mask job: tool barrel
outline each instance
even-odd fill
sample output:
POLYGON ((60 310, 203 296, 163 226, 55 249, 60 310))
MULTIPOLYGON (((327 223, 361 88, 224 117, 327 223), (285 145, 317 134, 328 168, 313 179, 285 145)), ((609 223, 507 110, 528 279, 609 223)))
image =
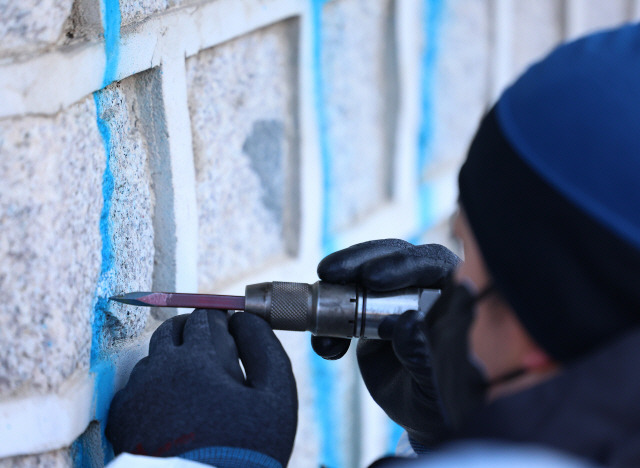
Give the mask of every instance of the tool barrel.
POLYGON ((311 330, 311 318, 313 314, 313 290, 312 285, 304 283, 286 282, 279 282, 275 281, 248 285, 245 291, 245 311, 262 316, 274 329, 297 331, 311 330))

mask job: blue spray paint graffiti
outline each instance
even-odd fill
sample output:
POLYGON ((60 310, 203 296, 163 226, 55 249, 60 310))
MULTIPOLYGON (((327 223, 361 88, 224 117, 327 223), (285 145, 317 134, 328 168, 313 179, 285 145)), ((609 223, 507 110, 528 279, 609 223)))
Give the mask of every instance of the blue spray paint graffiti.
MULTIPOLYGON (((425 230, 433 225, 435 218, 435 199, 432 187, 422 179, 433 154, 432 146, 433 138, 435 113, 434 109, 436 68, 438 57, 438 47, 445 6, 445 0, 424 0, 423 30, 425 34, 425 48, 422 55, 420 91, 421 97, 421 120, 417 148, 418 154, 416 182, 418 186, 417 214, 418 224, 418 231, 408 240, 413 243, 420 243, 425 230)), ((403 431, 394 423, 390 431, 390 446, 395 447, 403 431)))
MULTIPOLYGON (((312 42, 313 74, 313 81, 315 105, 319 127, 319 141, 322 170, 322 202, 323 206, 321 232, 322 251, 325 255, 333 251, 335 243, 330 228, 330 222, 332 215, 331 174, 331 161, 328 137, 328 121, 325 105, 322 69, 322 9, 327 0, 311 0, 312 42)), ((309 349, 311 369, 315 389, 315 411, 320 430, 320 463, 325 466, 336 468, 342 466, 340 454, 339 436, 340 426, 335 407, 335 382, 336 374, 335 363, 326 362, 309 349)))
POLYGON ((103 79, 103 88, 115 80, 120 54, 120 41, 121 17, 119 0, 101 0, 105 47, 105 53, 106 61, 103 79))
MULTIPOLYGON (((115 275, 114 266, 115 254, 113 249, 111 224, 109 219, 114 189, 114 178, 111 170, 112 136, 108 122, 103 119, 104 111, 104 90, 94 92, 97 126, 103 141, 106 159, 102 182, 103 207, 100 215, 99 228, 102 242, 101 257, 101 268, 95 293, 92 320, 92 337, 90 369, 95 376, 94 393, 94 419, 101 423, 101 442, 105 465, 112 457, 112 451, 104 433, 110 400, 114 390, 115 366, 103 352, 104 330, 108 305, 108 298, 114 291, 115 275)), ((104 31, 106 63, 102 83, 103 88, 115 80, 119 56, 120 32, 121 21, 119 0, 103 0, 101 5, 104 31)), ((96 454, 87 449, 91 442, 80 437, 73 445, 74 466, 94 466, 96 454)))
POLYGON ((322 198, 323 205, 321 233, 322 250, 325 255, 335 250, 335 244, 330 227, 333 205, 332 197, 331 174, 332 167, 329 147, 328 128, 329 124, 325 105, 322 63, 322 14, 323 6, 329 0, 312 0, 312 23, 313 35, 312 44, 314 90, 314 99, 319 128, 319 142, 322 170, 322 198))
POLYGON ((426 44, 422 57, 421 72, 421 109, 422 119, 418 139, 418 165, 417 170, 418 182, 418 223, 419 231, 418 235, 433 223, 434 211, 432 191, 428 185, 423 182, 425 171, 432 157, 432 147, 434 127, 434 94, 439 38, 444 8, 444 0, 425 0, 424 8, 425 14, 423 18, 426 44))
MULTIPOLYGON (((106 162, 102 182, 103 207, 101 212, 99 225, 102 244, 102 257, 100 274, 96 288, 92 321, 92 338, 90 370, 95 375, 94 392, 94 420, 101 422, 101 441, 105 464, 112 458, 112 452, 104 435, 104 431, 109 404, 114 388, 115 366, 103 352, 104 329, 108 307, 108 298, 113 292, 115 288, 114 254, 112 240, 112 231, 109 216, 111 208, 114 185, 113 174, 111 170, 111 132, 107 122, 102 119, 104 91, 99 91, 94 94, 97 118, 97 125, 103 140, 106 156, 106 162)), ((81 437, 74 445, 75 461, 74 466, 92 466, 96 454, 85 448, 90 443, 81 437)))
POLYGON ((389 429, 389 435, 387 449, 386 453, 391 455, 396 453, 396 449, 399 441, 401 437, 404 433, 404 429, 396 423, 392 422, 391 421, 389 429))

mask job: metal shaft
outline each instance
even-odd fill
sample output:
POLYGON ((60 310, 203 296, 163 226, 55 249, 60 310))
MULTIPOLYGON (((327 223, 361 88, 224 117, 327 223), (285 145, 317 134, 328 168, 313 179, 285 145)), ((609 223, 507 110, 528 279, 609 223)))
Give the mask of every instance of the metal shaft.
POLYGON ((284 282, 271 282, 248 285, 245 290, 245 311, 259 315, 266 319, 274 329, 301 331, 309 331, 318 336, 381 338, 377 330, 384 319, 393 315, 399 315, 408 310, 420 310, 426 312, 440 295, 440 291, 432 289, 409 288, 388 292, 380 292, 368 291, 355 285, 342 285, 322 282, 320 281, 313 284, 284 282))
POLYGON ((198 294, 143 292, 135 292, 110 298, 113 300, 139 306, 161 307, 215 308, 231 310, 241 310, 261 316, 276 330, 309 331, 318 336, 380 338, 379 327, 387 317, 401 314, 408 310, 418 310, 427 312, 440 294, 439 290, 431 289, 409 288, 387 292, 368 291, 355 285, 341 285, 319 281, 313 284, 286 282, 266 282, 246 286, 245 297, 198 294))

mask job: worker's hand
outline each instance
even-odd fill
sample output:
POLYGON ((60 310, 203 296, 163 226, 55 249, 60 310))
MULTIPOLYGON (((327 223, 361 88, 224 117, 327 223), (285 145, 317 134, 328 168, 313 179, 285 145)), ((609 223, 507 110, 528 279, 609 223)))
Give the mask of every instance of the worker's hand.
POLYGON ((106 433, 114 448, 115 453, 126 452, 166 457, 178 455, 217 466, 228 466, 233 461, 240 466, 266 466, 255 461, 269 457, 286 466, 292 450, 297 422, 297 397, 295 381, 288 356, 266 321, 252 314, 236 313, 229 320, 225 311, 200 309, 189 315, 180 315, 167 320, 154 332, 149 345, 149 355, 134 367, 127 385, 115 395, 111 405, 106 433), (246 379, 239 364, 239 357, 246 373, 246 379))
MULTIPOLYGON (((424 315, 415 311, 409 311, 399 317, 393 326, 391 341, 360 339, 357 348, 358 362, 363 379, 372 397, 391 418, 406 429, 413 441, 429 446, 437 442, 444 426, 433 385, 428 347, 422 325, 424 315)), ((408 287, 443 288, 446 278, 460 262, 459 258, 445 247, 435 244, 415 246, 402 240, 388 239, 362 243, 334 253, 322 260, 318 267, 318 276, 325 281, 339 283, 357 283, 371 290, 384 291, 408 287)), ((332 345, 337 354, 346 352, 349 341, 324 337, 324 346, 317 337, 312 337, 312 345, 318 354, 332 345)))

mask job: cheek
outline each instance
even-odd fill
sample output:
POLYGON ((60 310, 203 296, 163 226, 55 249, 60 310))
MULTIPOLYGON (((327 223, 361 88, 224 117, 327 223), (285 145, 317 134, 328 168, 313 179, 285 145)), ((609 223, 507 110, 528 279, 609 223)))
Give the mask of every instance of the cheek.
POLYGON ((513 332, 507 320, 496 316, 501 315, 485 306, 487 302, 479 305, 469 331, 470 358, 489 379, 495 378, 513 369, 517 361, 512 345, 514 341, 512 337, 513 332))
POLYGON ((471 324, 468 334, 469 356, 470 361, 488 378, 488 372, 487 365, 486 332, 484 331, 486 325, 481 314, 475 312, 475 317, 471 324))

